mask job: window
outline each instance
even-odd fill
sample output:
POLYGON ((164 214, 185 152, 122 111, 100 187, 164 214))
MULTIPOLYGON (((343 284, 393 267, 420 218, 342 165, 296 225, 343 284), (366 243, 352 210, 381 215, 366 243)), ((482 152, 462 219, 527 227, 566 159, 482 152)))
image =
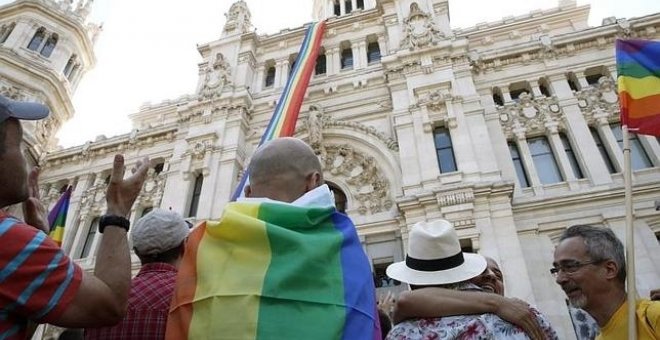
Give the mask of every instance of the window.
POLYGON ((73 81, 73 80, 77 75, 80 68, 80 64, 75 64, 72 69, 67 78, 69 81, 73 81))
POLYGON ((532 158, 534 164, 542 184, 548 184, 557 183, 563 181, 561 174, 549 143, 547 137, 538 137, 527 140, 532 158))
POLYGON ((46 42, 42 48, 40 52, 41 55, 45 57, 50 57, 58 41, 58 35, 54 33, 53 33, 46 42))
POLYGON ((344 2, 345 6, 345 10, 346 14, 347 14, 351 13, 352 9, 352 1, 350 0, 345 0, 344 2))
POLYGON ((191 217, 196 216, 199 202, 201 194, 203 182, 203 174, 198 174, 195 179, 191 200, 187 217, 191 217))
POLYGON ((584 73, 586 80, 589 85, 598 85, 599 81, 599 79, 606 76, 606 72, 605 72, 603 67, 601 66, 596 66, 598 67, 594 67, 586 69, 584 73))
POLYGON ((319 54, 316 61, 315 68, 315 75, 327 74, 326 73, 326 55, 324 54, 319 54))
POLYGON ((84 241, 82 250, 80 254, 80 258, 87 258, 90 254, 93 243, 98 230, 98 227, 100 218, 96 216, 92 221, 88 230, 86 237, 84 241))
POLYGON ((164 163, 162 162, 158 162, 154 167, 154 171, 157 175, 161 173, 164 169, 164 163))
POLYGON ((563 146, 574 174, 576 178, 580 179, 585 178, 581 170, 575 154, 572 149, 570 142, 565 134, 560 134, 560 138, 562 141, 563 146))
POLYGON ((333 11, 335 16, 340 16, 341 14, 341 9, 340 5, 339 0, 335 0, 333 4, 333 11))
POLYGON ((291 77, 295 69, 298 55, 297 54, 289 57, 289 73, 288 77, 291 77))
POLYGON ((347 198, 344 192, 335 184, 331 182, 326 181, 330 189, 333 194, 335 202, 335 206, 337 210, 338 211, 342 213, 346 213, 347 203, 347 198))
POLYGON ((45 29, 44 27, 40 27, 35 33, 30 42, 27 48, 34 51, 37 51, 41 45, 44 39, 45 35, 45 29))
POLYGON ((271 87, 274 85, 275 75, 275 68, 276 67, 272 66, 267 69, 267 71, 265 81, 265 87, 271 87))
POLYGON ((461 249, 462 252, 473 253, 475 252, 471 239, 460 239, 459 242, 461 249))
POLYGON ((453 147, 450 134, 448 129, 443 127, 435 129, 434 134, 434 139, 439 168, 441 173, 445 173, 457 171, 457 168, 455 160, 453 151, 453 147))
POLYGON ((594 128, 590 127, 590 131, 603 160, 604 161, 607 168, 610 173, 615 173, 615 169, 612 162, 602 141, 598 133, 594 128))
MULTIPOLYGON (((641 143, 636 134, 629 133, 631 153, 631 165, 634 170, 638 170, 651 167, 652 164, 641 143)), ((612 131, 618 143, 622 151, 623 149, 623 136, 622 129, 618 122, 610 125, 612 131)))
POLYGON ((502 95, 501 91, 498 87, 494 87, 492 93, 493 93, 492 96, 494 103, 498 106, 503 106, 504 104, 503 96, 502 95))
POLYGON ((360 9, 364 9, 364 0, 357 0, 356 5, 357 8, 360 9))
POLYGON ((575 92, 579 91, 578 83, 579 85, 579 83, 575 74, 571 72, 572 73, 567 74, 567 81, 569 86, 571 90, 575 92))
POLYGON ((509 142, 508 144, 514 166, 519 183, 523 187, 530 187, 529 182, 527 174, 524 168, 523 164, 517 145, 513 142, 509 142))
POLYGON ((372 42, 370 43, 369 43, 367 48, 368 52, 367 53, 368 63, 377 62, 381 61, 381 55, 379 46, 378 42, 372 42))
POLYGON ((72 71, 76 61, 77 56, 74 53, 69 59, 63 70, 63 74, 67 77, 71 74, 72 71))
POLYGON ((1 29, 0 30, 0 43, 4 43, 8 38, 12 32, 15 27, 15 23, 12 23, 8 25, 3 25, 1 29))
POLYGON ((541 78, 539 81, 539 89, 542 95, 546 97, 551 97, 551 92, 550 94, 549 86, 545 78, 541 78))
POLYGON ((349 46, 348 48, 344 48, 341 52, 341 69, 348 69, 353 68, 353 57, 352 50, 349 46))
POLYGON ((519 82, 511 84, 509 87, 509 89, 512 100, 517 101, 518 101, 520 95, 523 93, 531 94, 532 93, 531 88, 528 82, 524 81, 523 82, 519 82))

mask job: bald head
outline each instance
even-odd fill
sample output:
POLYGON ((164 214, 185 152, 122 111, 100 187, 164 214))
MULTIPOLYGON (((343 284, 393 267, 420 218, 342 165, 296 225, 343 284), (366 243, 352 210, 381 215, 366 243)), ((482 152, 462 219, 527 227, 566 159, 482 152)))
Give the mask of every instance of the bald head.
POLYGON ((311 148, 304 142, 295 138, 286 137, 272 140, 258 148, 251 160, 249 167, 250 184, 245 188, 245 197, 263 197, 286 202, 292 202, 309 191, 323 184, 321 164, 311 148))

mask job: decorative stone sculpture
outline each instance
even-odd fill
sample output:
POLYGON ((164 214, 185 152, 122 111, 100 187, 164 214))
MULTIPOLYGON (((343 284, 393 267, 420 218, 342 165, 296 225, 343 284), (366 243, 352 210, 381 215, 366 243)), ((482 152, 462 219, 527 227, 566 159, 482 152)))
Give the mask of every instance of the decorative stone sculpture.
POLYGON ((225 85, 230 83, 231 70, 229 64, 226 62, 222 53, 217 53, 215 57, 209 62, 205 70, 204 81, 200 93, 200 99, 213 99, 221 94, 225 85))
POLYGON ((436 25, 431 15, 421 10, 416 2, 413 2, 410 7, 410 12, 407 18, 404 19, 404 38, 401 42, 400 47, 413 49, 422 48, 435 43, 445 38, 445 36, 436 25))
POLYGON ((323 146, 323 138, 322 134, 323 124, 323 117, 324 113, 322 108, 316 105, 312 105, 309 109, 309 113, 307 123, 307 128, 309 137, 308 140, 309 145, 314 149, 317 154, 321 153, 323 146))

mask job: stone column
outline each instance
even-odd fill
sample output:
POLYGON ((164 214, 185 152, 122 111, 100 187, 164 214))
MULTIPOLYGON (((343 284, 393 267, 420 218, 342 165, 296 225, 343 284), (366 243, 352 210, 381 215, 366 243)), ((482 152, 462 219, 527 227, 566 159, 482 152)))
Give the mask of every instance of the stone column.
POLYGON ((381 55, 381 57, 385 56, 389 54, 389 50, 388 46, 387 41, 384 36, 378 36, 378 42, 381 55))
POLYGON ((360 51, 359 42, 355 41, 352 41, 351 43, 352 57, 353 61, 353 65, 352 69, 356 70, 362 68, 360 51))
POLYGON ((340 8, 340 15, 345 15, 346 13, 345 4, 344 0, 339 0, 340 8))
POLYGON ((614 167, 618 173, 623 171, 623 155, 622 150, 617 141, 606 118, 599 118, 597 126, 597 131, 609 155, 614 167))
POLYGON ((577 179, 574 172, 567 155, 562 141, 560 137, 556 126, 546 126, 546 136, 550 143, 553 154, 557 160, 558 166, 564 181, 569 183, 570 189, 576 189, 580 188, 575 183, 577 179))
POLYGON ((537 194, 542 193, 542 185, 535 167, 529 146, 526 140, 526 136, 521 133, 516 133, 516 144, 525 170, 528 177, 529 184, 534 190, 537 194))
POLYGON ((333 69, 333 73, 331 74, 339 74, 341 69, 340 51, 340 47, 336 47, 332 48, 332 53, 333 57, 332 59, 333 69))
POLYGON ((500 89, 502 94, 502 98, 505 104, 507 103, 511 103, 513 100, 510 94, 509 87, 507 86, 501 86, 499 87, 500 89))
POLYGON ((254 85, 254 92, 257 93, 261 92, 263 88, 265 80, 264 78, 266 70, 265 69, 265 65, 262 64, 257 67, 256 81, 254 85))
POLYGON ((364 68, 368 66, 367 50, 366 43, 365 41, 360 41, 358 44, 359 48, 359 52, 360 68, 364 68))
POLYGON ((574 73, 579 83, 581 89, 584 89, 590 86, 588 83, 584 74, 584 72, 578 71, 574 72, 574 73))
POLYGON ((529 81, 530 86, 532 90, 532 94, 534 98, 539 98, 544 95, 541 93, 538 81, 529 81))

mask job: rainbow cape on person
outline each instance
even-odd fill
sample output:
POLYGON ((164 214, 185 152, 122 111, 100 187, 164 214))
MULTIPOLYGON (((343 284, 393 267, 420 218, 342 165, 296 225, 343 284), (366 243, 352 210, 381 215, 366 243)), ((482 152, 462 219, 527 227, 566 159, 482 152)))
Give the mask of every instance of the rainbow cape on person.
POLYGON ((220 220, 203 222, 191 232, 177 278, 177 286, 168 318, 167 339, 198 339, 207 338, 252 339, 381 339, 374 285, 369 262, 363 250, 353 223, 346 215, 337 212, 334 207, 303 207, 276 201, 241 201, 227 204, 220 220))

